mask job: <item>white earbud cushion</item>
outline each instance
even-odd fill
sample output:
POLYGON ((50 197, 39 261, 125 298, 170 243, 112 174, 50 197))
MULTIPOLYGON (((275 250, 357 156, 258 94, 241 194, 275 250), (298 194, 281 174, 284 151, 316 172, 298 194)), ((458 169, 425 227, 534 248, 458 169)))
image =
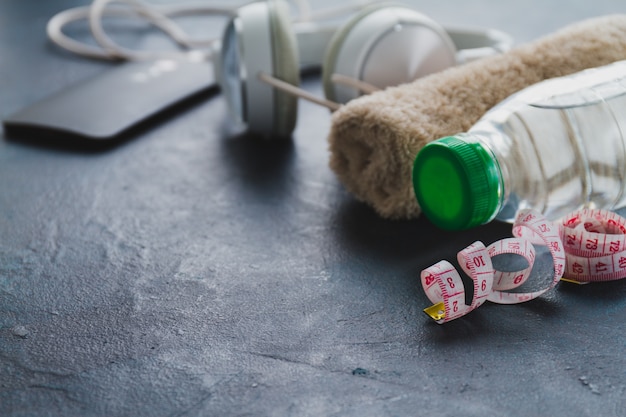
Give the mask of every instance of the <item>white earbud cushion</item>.
POLYGON ((220 62, 216 62, 216 67, 222 71, 218 78, 234 112, 240 107, 240 117, 247 126, 249 131, 269 137, 285 137, 290 135, 295 125, 297 110, 297 99, 271 86, 258 77, 261 72, 295 85, 299 84, 298 57, 295 36, 290 29, 290 23, 287 10, 283 0, 269 0, 264 2, 256 2, 240 7, 225 33, 220 62), (222 72, 229 71, 228 75, 222 72))
MULTIPOLYGON (((272 55, 274 71, 273 76, 295 86, 299 86, 300 80, 298 50, 295 35, 291 27, 290 18, 286 5, 281 1, 273 1, 268 1, 272 47, 272 55)), ((297 117, 297 98, 282 91, 274 90, 274 131, 277 136, 282 137, 289 136, 295 128, 297 117)))

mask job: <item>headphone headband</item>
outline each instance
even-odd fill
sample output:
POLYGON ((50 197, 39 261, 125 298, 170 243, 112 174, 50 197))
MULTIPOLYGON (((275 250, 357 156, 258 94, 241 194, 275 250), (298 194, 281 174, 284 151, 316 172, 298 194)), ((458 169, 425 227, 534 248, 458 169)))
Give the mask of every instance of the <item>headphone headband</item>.
POLYGON ((293 25, 298 45, 299 57, 299 64, 301 68, 316 67, 320 67, 323 63, 325 53, 330 42, 340 25, 324 25, 312 22, 302 22, 293 25))
POLYGON ((484 57, 498 54, 506 51, 512 47, 513 40, 509 35, 501 31, 493 29, 457 28, 444 28, 452 40, 457 50, 457 63, 460 64, 484 57))

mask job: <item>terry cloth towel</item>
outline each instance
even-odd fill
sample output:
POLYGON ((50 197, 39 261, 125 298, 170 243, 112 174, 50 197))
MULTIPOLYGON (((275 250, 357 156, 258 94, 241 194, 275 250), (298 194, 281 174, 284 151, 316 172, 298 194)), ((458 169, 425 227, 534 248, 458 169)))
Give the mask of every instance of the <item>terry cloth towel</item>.
POLYGON ((351 101, 333 114, 331 130, 329 134, 330 166, 347 190, 358 199, 372 206, 383 218, 415 218, 421 213, 415 198, 412 183, 412 167, 415 156, 424 145, 432 140, 466 131, 489 109, 513 93, 542 80, 564 75, 626 59, 626 15, 611 15, 578 22, 546 36, 520 46, 500 55, 485 58, 439 72, 406 84, 389 88, 351 101))

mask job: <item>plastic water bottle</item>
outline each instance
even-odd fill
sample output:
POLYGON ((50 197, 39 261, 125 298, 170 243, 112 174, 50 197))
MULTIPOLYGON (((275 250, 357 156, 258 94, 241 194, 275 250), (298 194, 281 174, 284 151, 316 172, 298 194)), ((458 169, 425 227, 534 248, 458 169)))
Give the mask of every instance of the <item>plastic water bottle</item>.
POLYGON ((626 61, 620 61, 606 66, 590 69, 564 77, 546 80, 518 92, 491 109, 467 132, 436 140, 424 146, 415 159, 413 170, 413 183, 416 197, 424 214, 437 226, 451 230, 467 229, 494 220, 512 222, 518 209, 534 208, 553 221, 574 210, 582 208, 597 208, 612 209, 626 206, 626 61))

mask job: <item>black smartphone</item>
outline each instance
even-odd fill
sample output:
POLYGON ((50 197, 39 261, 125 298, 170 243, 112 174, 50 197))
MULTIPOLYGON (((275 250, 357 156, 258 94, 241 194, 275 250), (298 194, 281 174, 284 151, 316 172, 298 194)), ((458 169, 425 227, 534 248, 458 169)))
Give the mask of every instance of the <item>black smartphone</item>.
POLYGON ((204 92, 208 93, 217 88, 212 63, 207 61, 195 61, 184 59, 160 59, 151 61, 142 61, 121 63, 88 80, 80 82, 29 106, 3 120, 3 125, 6 136, 10 137, 31 139, 35 136, 57 137, 70 136, 88 141, 107 141, 115 139, 130 129, 170 108, 204 92))

